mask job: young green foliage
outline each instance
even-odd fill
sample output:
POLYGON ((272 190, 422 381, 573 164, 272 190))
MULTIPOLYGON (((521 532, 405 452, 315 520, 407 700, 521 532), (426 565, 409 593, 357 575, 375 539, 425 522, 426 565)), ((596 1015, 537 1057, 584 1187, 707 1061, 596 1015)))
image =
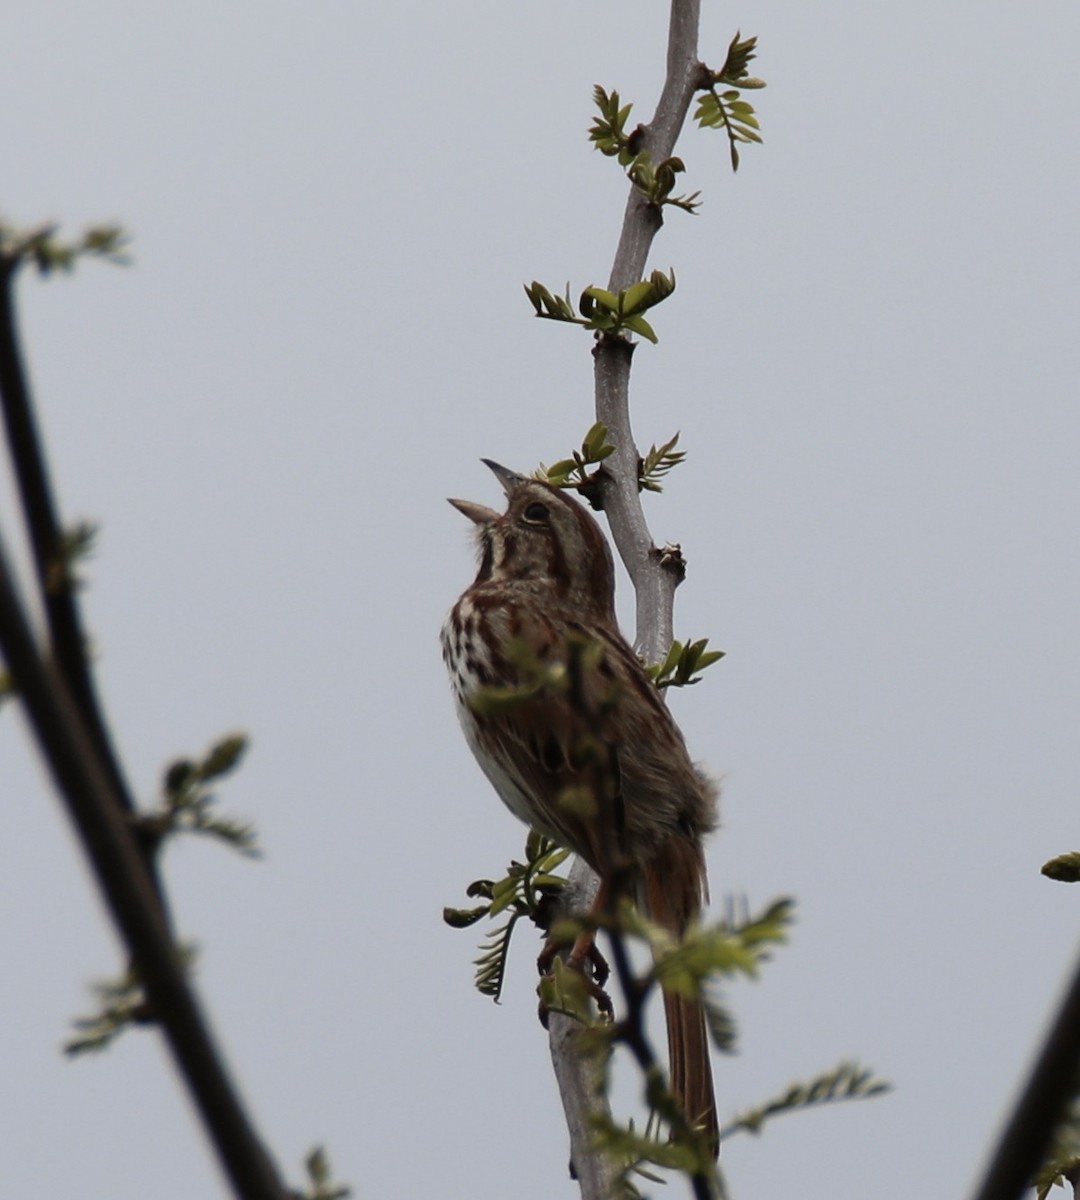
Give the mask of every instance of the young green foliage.
POLYGON ((625 125, 632 108, 631 104, 621 106, 618 91, 607 93, 603 87, 596 85, 593 92, 593 100, 600 113, 589 130, 589 139, 602 154, 609 157, 616 157, 622 166, 627 167, 635 158, 643 129, 640 125, 628 135, 625 131, 625 125))
POLYGON ((57 559, 51 563, 46 579, 46 588, 53 594, 65 590, 78 591, 84 586, 84 581, 75 570, 76 566, 92 557, 99 531, 98 525, 83 521, 75 524, 64 531, 57 559))
POLYGON ((555 900, 565 884, 564 877, 554 872, 570 853, 536 831, 529 831, 525 850, 525 862, 511 861, 505 875, 498 880, 479 879, 470 884, 466 890, 467 897, 483 899, 485 903, 469 909, 444 907, 443 920, 453 928, 466 928, 483 919, 508 913, 508 920, 488 934, 480 955, 474 962, 476 969, 475 983, 480 992, 498 1002, 502 990, 511 937, 516 923, 525 916, 545 930, 549 923, 555 900))
POLYGON ((662 663, 645 666, 646 672, 658 688, 692 686, 701 680, 700 672, 724 657, 725 651, 707 651, 708 639, 704 638, 696 641, 684 643, 674 640, 662 663))
MULTIPOLYGON (((91 990, 98 1000, 98 1010, 92 1015, 75 1019, 72 1023, 77 1032, 63 1047, 65 1053, 72 1057, 87 1053, 103 1051, 121 1034, 130 1028, 154 1024, 155 1018, 138 975, 132 968, 115 979, 97 982, 91 985, 91 990)), ((183 946, 177 950, 186 969, 194 961, 195 951, 193 946, 183 946)))
POLYGON ((1080 882, 1080 852, 1068 852, 1057 856, 1045 863, 1041 869, 1041 873, 1051 879, 1062 882, 1080 882))
POLYGON ((641 151, 632 161, 627 170, 627 174, 634 186, 649 203, 659 208, 665 205, 671 205, 692 214, 700 207, 700 190, 687 195, 671 196, 678 175, 686 170, 681 158, 674 156, 665 159, 654 165, 646 151, 641 151))
POLYGON ((1053 1156, 1042 1166, 1032 1179, 1032 1186, 1036 1192, 1036 1200, 1046 1200, 1054 1187, 1072 1187, 1074 1198, 1080 1188, 1080 1143, 1073 1153, 1060 1158, 1053 1156))
POLYGON ((572 451, 570 457, 559 460, 548 467, 541 463, 534 477, 560 488, 577 488, 592 481, 586 469, 602 462, 614 452, 615 447, 607 441, 607 428, 602 422, 596 422, 590 428, 583 439, 580 449, 572 451))
POLYGON ((125 252, 129 239, 119 227, 108 225, 89 227, 81 237, 71 241, 64 241, 58 238, 56 226, 47 226, 31 231, 19 231, 0 221, 0 256, 11 262, 31 262, 44 277, 58 269, 70 272, 80 257, 100 257, 119 265, 127 265, 131 260, 125 252))
MULTIPOLYGON (((714 1176, 716 1170, 711 1151, 703 1139, 670 1139, 660 1134, 660 1127, 637 1132, 632 1121, 623 1125, 602 1114, 594 1114, 590 1119, 597 1148, 622 1165, 620 1185, 624 1196, 640 1195, 628 1176, 637 1174, 653 1182, 664 1183, 663 1178, 655 1173, 653 1167, 706 1177, 714 1176)), ((670 1096, 671 1104, 677 1103, 670 1096)))
POLYGON ((686 453, 674 449, 679 440, 680 435, 678 431, 670 440, 658 447, 654 444, 644 458, 639 461, 639 489, 658 493, 662 491, 660 480, 685 459, 686 453))
POLYGON ((738 148, 739 143, 761 142, 760 127, 752 105, 741 97, 741 91, 764 88, 764 81, 749 75, 748 64, 755 56, 756 36, 741 41, 738 31, 729 46, 725 63, 719 71, 710 72, 711 82, 699 99, 694 118, 702 128, 723 128, 727 134, 733 170, 737 170, 740 162, 738 148), (717 91, 718 86, 726 90, 717 91))
POLYGON ((589 139, 605 156, 616 157, 634 186, 649 203, 657 207, 673 205, 693 214, 699 206, 699 191, 687 196, 671 196, 677 175, 686 170, 682 159, 672 156, 654 165, 648 153, 639 147, 645 129, 640 124, 629 134, 624 130, 632 105, 621 106, 618 92, 607 93, 599 84, 594 89, 593 97, 599 113, 589 131, 589 139))
MULTIPOLYGON (((622 942, 637 942, 647 950, 652 966, 628 980, 619 972, 629 1012, 621 1020, 597 1020, 588 1007, 565 1009, 584 1023, 578 1039, 583 1052, 592 1056, 605 1077, 615 1048, 625 1043, 644 1075, 644 1100, 651 1114, 645 1134, 603 1115, 593 1120, 595 1146, 619 1165, 617 1195, 638 1196, 633 1174, 656 1180, 651 1168, 684 1172, 711 1195, 721 1190, 713 1159, 713 1148, 705 1131, 690 1127, 653 1052, 641 1040, 646 1037, 643 1011, 650 997, 662 988, 704 1003, 710 1020, 732 1027, 730 1015, 717 1016, 716 987, 719 977, 756 976, 759 965, 769 957, 771 947, 785 941, 792 910, 791 900, 774 901, 760 916, 692 928, 679 937, 644 917, 629 900, 624 900, 614 915, 597 920, 595 916, 557 923, 551 934, 562 941, 597 923, 611 935, 613 953, 622 942)), ((630 956, 621 952, 615 962, 630 963, 630 956)), ((721 1048, 732 1049, 733 1033, 721 1048)))
POLYGON ((344 1200, 351 1195, 351 1188, 333 1183, 329 1159, 324 1147, 316 1145, 305 1160, 305 1168, 310 1186, 306 1191, 296 1194, 296 1200, 344 1200))
POLYGON ((138 819, 139 831, 156 847, 167 838, 183 832, 205 834, 224 842, 248 857, 259 857, 261 853, 254 828, 250 823, 220 816, 212 810, 217 798, 210 785, 235 769, 247 748, 247 739, 243 735, 235 734, 223 738, 213 746, 201 761, 177 760, 168 767, 163 776, 161 805, 138 819))
POLYGON ((674 270, 668 275, 655 269, 647 280, 641 280, 615 293, 597 286, 588 286, 582 293, 578 303, 579 315, 575 315, 569 296, 569 284, 565 296, 556 296, 536 280, 524 287, 538 318, 578 324, 595 333, 610 337, 620 337, 627 333, 637 334, 654 343, 659 340, 643 314, 666 299, 675 289, 674 270))
POLYGON ((832 1071, 819 1076, 807 1083, 794 1083, 779 1097, 739 1114, 720 1130, 720 1141, 726 1140, 740 1131, 758 1134, 766 1121, 772 1117, 797 1110, 850 1099, 865 1099, 884 1094, 891 1090, 891 1084, 874 1077, 872 1071, 854 1062, 844 1062, 832 1071))
POLYGON ((1055 1186, 1065 1186, 1066 1182, 1075 1189, 1080 1185, 1080 1100, 1074 1100, 1055 1130, 1052 1142, 1043 1164, 1033 1178, 1032 1185, 1037 1191, 1037 1200, 1045 1200, 1055 1186))
POLYGON ((91 984, 91 990, 98 999, 99 1007, 93 1015, 74 1019, 73 1026, 79 1032, 64 1044, 64 1052, 70 1056, 102 1051, 125 1030, 133 1026, 152 1024, 153 1018, 146 1001, 141 982, 132 970, 114 980, 91 984))
POLYGON ((773 901, 760 915, 735 923, 727 920, 689 928, 680 939, 674 939, 670 932, 639 918, 634 931, 649 943, 654 959, 652 975, 665 990, 697 1001, 706 997, 707 984, 721 977, 744 976, 751 979, 757 979, 759 965, 770 958, 773 946, 786 943, 794 914, 794 903, 789 897, 773 901))

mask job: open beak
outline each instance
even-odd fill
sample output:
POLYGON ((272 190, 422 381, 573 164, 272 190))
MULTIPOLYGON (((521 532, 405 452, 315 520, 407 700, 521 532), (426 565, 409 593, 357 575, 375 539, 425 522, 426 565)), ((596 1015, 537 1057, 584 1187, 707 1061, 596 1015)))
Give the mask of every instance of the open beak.
POLYGON ((449 498, 448 502, 472 521, 478 525, 486 525, 499 519, 501 515, 489 507, 471 501, 449 498))
MULTIPOLYGON (((470 501, 450 498, 448 502, 477 525, 485 525, 500 519, 501 515, 489 507, 470 501)), ((527 482, 524 477, 488 459, 480 460, 492 470, 508 497, 518 487, 527 482)))
POLYGON ((524 477, 488 459, 480 460, 493 472, 503 488, 504 492, 509 496, 513 490, 527 482, 524 477))

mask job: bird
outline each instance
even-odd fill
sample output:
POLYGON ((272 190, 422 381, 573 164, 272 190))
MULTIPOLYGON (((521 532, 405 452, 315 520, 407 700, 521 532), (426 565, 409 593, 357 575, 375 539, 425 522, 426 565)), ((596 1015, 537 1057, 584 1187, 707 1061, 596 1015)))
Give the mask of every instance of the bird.
MULTIPOLYGON (((685 741, 660 692, 618 627, 614 604, 614 564, 608 542, 593 516, 566 491, 484 459, 506 494, 504 513, 471 501, 451 499, 450 503, 474 524, 479 560, 478 574, 448 612, 440 637, 460 725, 478 764, 506 806, 523 822, 580 856, 599 876, 598 906, 627 878, 645 916, 679 936, 699 918, 708 896, 703 842, 717 824, 717 786, 690 758, 685 741), (510 701, 490 704, 493 694, 510 701)), ((706 1134, 716 1154, 718 1127, 704 1008, 699 1001, 664 991, 671 1088, 689 1121, 706 1134)))

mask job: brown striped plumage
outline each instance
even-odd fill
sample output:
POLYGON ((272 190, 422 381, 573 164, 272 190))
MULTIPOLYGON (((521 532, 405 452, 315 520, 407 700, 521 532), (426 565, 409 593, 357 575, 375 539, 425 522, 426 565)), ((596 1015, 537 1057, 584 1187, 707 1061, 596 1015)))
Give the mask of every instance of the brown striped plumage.
MULTIPOLYGON (((637 872, 639 901, 650 918, 679 934, 700 912, 707 891, 702 839, 715 825, 715 787, 690 761, 682 735, 658 692, 618 630, 614 609, 614 569, 607 541, 589 513, 564 492, 490 463, 509 500, 505 514, 468 501, 450 501, 476 524, 481 561, 476 579, 449 612, 441 636, 462 729, 481 767, 505 803, 520 819, 576 852, 605 880, 615 865, 629 859, 637 872), (488 688, 521 687, 528 694, 508 705, 473 704, 488 688), (541 672, 565 670, 577 654, 573 686, 537 685, 541 672), (582 791, 596 793, 600 777, 610 781, 612 803, 581 803, 582 791)), ((692 1121, 706 1126, 714 1140, 717 1127, 704 1016, 699 1004, 665 994, 672 1086, 692 1121)))

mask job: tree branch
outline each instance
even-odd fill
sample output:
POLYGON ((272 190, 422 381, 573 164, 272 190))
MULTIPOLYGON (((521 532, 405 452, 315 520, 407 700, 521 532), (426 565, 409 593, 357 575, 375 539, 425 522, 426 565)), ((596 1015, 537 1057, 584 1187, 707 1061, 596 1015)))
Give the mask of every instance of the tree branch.
MULTIPOLYGON (((598 1153, 592 1147, 593 1129, 590 1123, 590 1114, 610 1115, 606 1100, 596 1087, 595 1070, 574 1045, 574 1036, 581 1027, 576 1019, 553 1011, 548 1018, 549 1044, 553 1068, 563 1105, 570 1139, 570 1164, 573 1177, 578 1180, 583 1200, 609 1200, 619 1170, 610 1156, 598 1153)), ((562 899, 565 911, 583 912, 590 909, 595 898, 598 882, 597 877, 580 858, 575 858, 562 899)))
POLYGON ((1025 1087, 1005 1128, 981 1186, 973 1200, 1019 1200, 1031 1186, 1032 1178, 1044 1160, 1058 1123, 1075 1093, 1080 1054, 1080 967, 1078 963, 1068 990, 1025 1087))
POLYGON ((0 244, 0 400, 51 643, 53 657, 78 708, 120 805, 130 813, 135 807, 124 780, 95 691, 86 654, 86 644, 70 580, 61 527, 31 401, 18 340, 13 290, 15 278, 22 262, 22 246, 9 249, 0 244))
MULTIPOLYGON (((673 638, 673 599, 682 572, 671 570, 655 546, 646 522, 638 491, 639 456, 631 426, 629 407, 629 379, 634 345, 621 337, 600 336, 593 351, 596 418, 607 427, 609 440, 616 448, 599 473, 603 504, 617 549, 633 583, 636 599, 636 647, 650 662, 663 658, 673 638)), ((608 1115, 607 1102, 591 1084, 589 1064, 574 1046, 566 1019, 553 1016, 549 1028, 550 1049, 570 1132, 573 1161, 583 1200, 607 1200, 615 1166, 589 1148, 590 1114, 608 1115)), ((644 133, 643 146, 654 162, 670 157, 703 69, 696 56, 701 0, 672 0, 667 55, 667 74, 654 117, 644 133)), ((661 211, 631 186, 608 287, 615 292, 643 278, 645 264, 652 241, 663 223, 661 211)), ((589 894, 595 894, 597 879, 583 864, 575 864, 575 873, 588 880, 589 894)))
POLYGON ((224 1169, 239 1196, 249 1200, 284 1200, 286 1193, 264 1148, 255 1136, 187 980, 144 863, 63 679, 40 658, 28 620, 19 603, 4 547, 0 543, 0 648, 55 784, 67 806, 100 887, 145 986, 154 1018, 161 1025, 178 1067, 187 1082, 224 1169))
POLYGON ((40 651, 0 536, 0 651, 56 787, 66 805, 99 886, 145 990, 152 1018, 160 1025, 235 1193, 244 1200, 286 1200, 287 1192, 249 1120, 186 977, 174 939, 152 858, 140 845, 134 830, 135 806, 111 746, 93 688, 64 548, 17 339, 12 288, 21 252, 0 244, 0 390, 17 479, 31 542, 52 650, 51 661, 40 651))
MULTIPOLYGON (((638 465, 640 457, 632 431, 629 408, 629 382, 633 345, 620 338, 600 337, 594 349, 594 383, 596 416, 607 427, 609 439, 616 448, 602 472, 604 506, 616 546, 634 585, 636 600, 636 648, 651 662, 660 659, 672 641, 673 593, 682 575, 665 568, 655 548, 642 508, 638 486, 638 465)), ((703 68, 696 55, 701 0, 672 0, 667 57, 667 75, 653 119, 645 129, 642 145, 654 163, 670 156, 683 126, 695 90, 701 83, 703 68)), ((664 222, 660 208, 647 202, 636 188, 631 187, 608 288, 617 291, 643 278, 651 243, 664 222)))

